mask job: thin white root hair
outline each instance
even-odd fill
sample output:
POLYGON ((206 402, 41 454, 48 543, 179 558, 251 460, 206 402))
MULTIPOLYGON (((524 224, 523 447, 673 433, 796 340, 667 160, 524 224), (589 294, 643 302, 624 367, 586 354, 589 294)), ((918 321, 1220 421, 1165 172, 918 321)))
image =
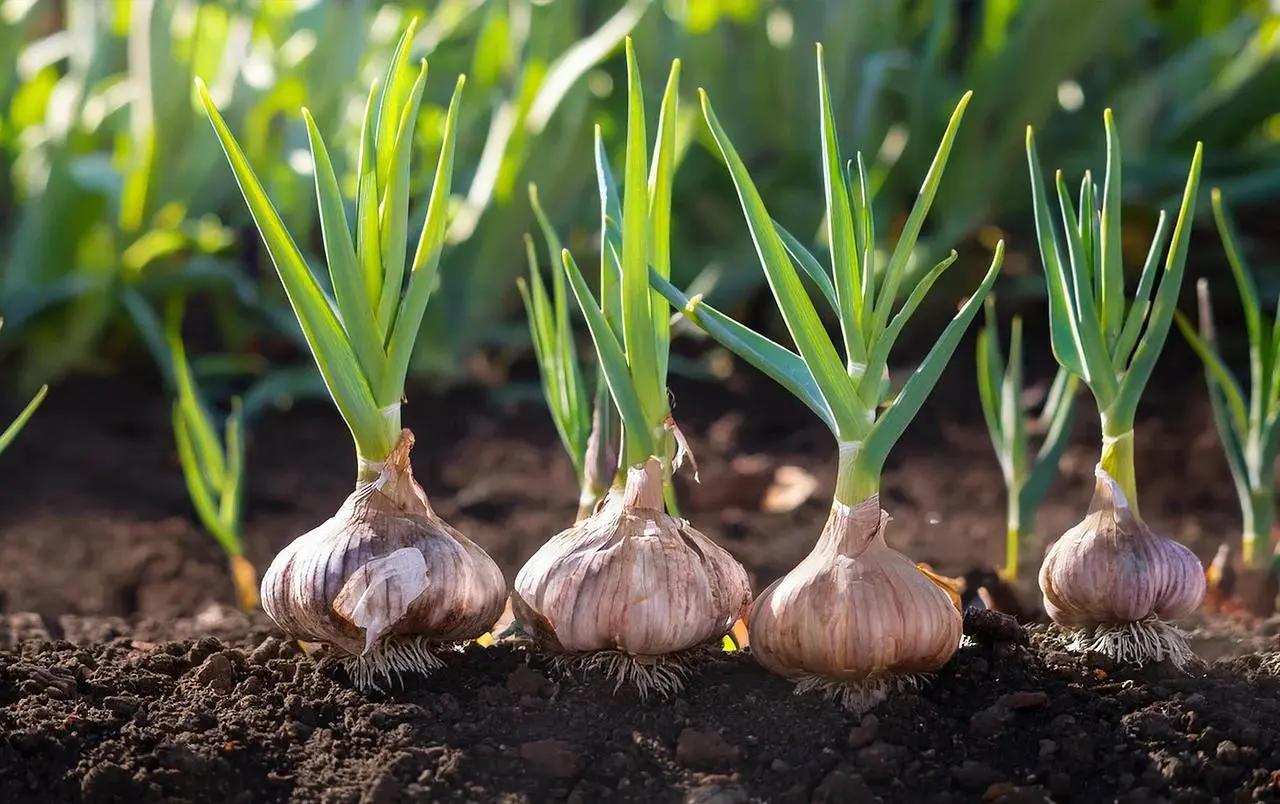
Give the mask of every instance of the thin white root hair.
POLYGON ((1259 670, 1263 673, 1270 675, 1280 675, 1280 652, 1265 654, 1259 666, 1259 670))
POLYGON ((1186 633, 1166 621, 1153 617, 1131 623, 1099 625, 1077 631, 1066 647, 1067 651, 1100 653, 1118 662, 1140 666, 1150 663, 1168 661, 1179 670, 1186 671, 1200 663, 1200 659, 1189 646, 1186 633))
POLYGON ((903 674, 846 682, 838 681, 816 675, 804 676, 797 681, 794 692, 798 695, 809 694, 818 694, 828 701, 838 703, 846 709, 858 714, 865 713, 887 699, 888 695, 910 690, 917 690, 927 682, 929 677, 923 674, 903 674))
POLYGON ((380 692, 387 692, 379 681, 404 687, 403 673, 408 673, 426 676, 445 665, 434 652, 441 647, 422 637, 392 637, 384 640, 372 651, 364 655, 343 657, 340 662, 357 688, 363 691, 374 690, 380 692))
POLYGON ((683 691, 686 682, 692 675, 696 667, 718 653, 718 649, 710 646, 699 646, 682 652, 658 656, 636 656, 620 651, 612 650, 581 653, 557 654, 551 658, 551 666, 561 672, 569 674, 599 672, 615 682, 614 689, 615 695, 624 687, 634 687, 642 701, 647 701, 652 694, 665 700, 683 691))

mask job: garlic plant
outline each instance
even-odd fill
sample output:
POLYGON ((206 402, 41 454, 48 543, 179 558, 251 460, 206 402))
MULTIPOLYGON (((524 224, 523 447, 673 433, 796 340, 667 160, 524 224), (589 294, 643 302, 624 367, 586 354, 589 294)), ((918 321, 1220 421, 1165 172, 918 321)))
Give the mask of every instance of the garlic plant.
POLYGON ((539 365, 545 397, 562 442, 572 461, 579 483, 578 522, 592 514, 612 483, 617 470, 616 438, 617 420, 603 373, 597 371, 594 394, 588 397, 570 322, 570 311, 564 273, 556 268, 563 250, 559 239, 541 207, 535 186, 529 185, 530 203, 546 242, 551 264, 552 290, 550 295, 542 278, 532 238, 526 235, 526 250, 529 267, 529 281, 517 280, 526 311, 535 355, 539 365))
POLYGON ((165 332, 168 360, 172 366, 175 395, 172 418, 177 453, 191 500, 202 525, 226 553, 232 581, 240 607, 247 611, 258 608, 260 601, 256 567, 245 557, 242 533, 242 502, 245 468, 242 410, 239 397, 234 398, 220 439, 215 429, 211 415, 201 400, 181 336, 181 324, 184 302, 181 297, 173 297, 169 302, 165 332))
POLYGON ((830 274, 797 240, 772 221, 747 170, 702 93, 703 115, 728 167, 773 295, 798 351, 794 352, 738 323, 696 297, 689 299, 655 270, 650 280, 670 303, 719 342, 790 390, 827 424, 837 439, 839 463, 835 494, 827 524, 811 554, 757 597, 748 618, 750 649, 758 661, 772 672, 798 680, 797 692, 816 689, 856 710, 872 707, 891 690, 943 666, 960 646, 962 627, 961 614, 948 591, 886 542, 885 529, 890 518, 880 505, 880 478, 887 454, 923 404, 997 277, 1005 249, 1001 240, 985 277, 896 396, 890 394, 887 365, 895 340, 940 275, 957 259, 954 251, 923 276, 894 315, 895 301, 970 96, 966 94, 956 107, 929 172, 881 278, 875 269, 876 237, 867 173, 859 155, 856 174, 842 169, 820 44, 817 61, 828 236, 832 258, 830 274), (838 318, 845 352, 843 361, 827 334, 796 266, 808 276, 838 318))
POLYGON ((988 429, 1001 466, 1007 491, 1006 563, 1002 573, 1005 581, 1017 581, 1022 546, 1035 534, 1035 514, 1057 472, 1060 459, 1067 442, 1074 413, 1078 379, 1065 369, 1059 369, 1045 398, 1040 413, 1031 423, 1031 427, 1043 434, 1041 445, 1033 456, 1029 450, 1028 423, 1025 415, 1022 356, 1022 319, 1016 316, 1012 321, 1008 362, 1004 362, 999 343, 993 297, 988 297, 985 306, 986 326, 978 335, 977 370, 981 404, 988 429))
POLYGON ((520 626, 561 663, 602 668, 618 682, 635 686, 642 697, 679 691, 697 659, 715 651, 751 602, 747 572, 730 554, 675 514, 672 487, 663 482, 688 454, 671 412, 667 386, 670 314, 648 285, 649 264, 661 277, 669 274, 669 226, 680 63, 673 63, 661 109, 651 174, 647 166, 645 117, 638 69, 630 39, 626 43, 629 100, 623 197, 620 207, 596 129, 602 208, 601 303, 597 303, 569 251, 562 251, 563 267, 594 341, 599 367, 622 423, 623 441, 619 475, 596 511, 546 542, 519 571, 512 593, 513 612, 520 626))
POLYGON ((1113 119, 1109 109, 1104 114, 1108 148, 1105 182, 1101 197, 1089 172, 1083 177, 1077 212, 1060 170, 1056 182, 1065 238, 1060 237, 1050 217, 1032 132, 1028 128, 1027 149, 1040 252, 1047 278, 1052 346, 1057 361, 1089 386, 1100 413, 1103 441, 1091 514, 1053 543, 1041 567, 1039 580, 1047 612, 1056 623, 1076 631, 1069 647, 1103 653, 1119 661, 1138 663, 1168 659, 1180 666, 1194 659, 1183 634, 1169 622, 1192 613, 1201 601, 1205 588, 1204 572, 1188 548, 1152 533, 1140 515, 1134 466, 1134 423, 1137 406, 1171 325, 1183 274, 1202 157, 1202 146, 1197 143, 1159 289, 1150 303, 1166 235, 1166 218, 1162 211, 1132 302, 1125 299, 1121 219, 1121 156, 1113 119))
POLYGON ((353 243, 335 172, 319 131, 306 111, 325 252, 335 297, 330 299, 313 276, 203 84, 197 81, 198 91, 277 270, 329 392, 352 433, 357 455, 357 487, 333 516, 280 551, 264 575, 261 588, 263 608, 290 637, 327 645, 342 658, 358 687, 374 687, 407 671, 423 673, 439 665, 436 648, 487 634, 503 611, 507 588, 499 568, 485 552, 437 516, 413 476, 409 458, 414 438, 401 424, 401 407, 409 362, 427 302, 437 284, 450 191, 462 78, 458 80, 445 120, 441 150, 424 226, 406 277, 410 164, 419 104, 426 80, 426 62, 410 70, 409 51, 416 25, 412 22, 401 38, 385 76, 373 86, 365 111, 358 168, 357 228, 353 243))
MULTIPOLYGON (((0 435, 0 453, 4 452, 28 421, 42 402, 48 391, 48 385, 43 385, 32 399, 19 414, 0 435)), ((0 326, 3 326, 3 319, 0 319, 0 326)))
MULTIPOLYGON (((1272 547, 1276 516, 1275 464, 1280 441, 1280 314, 1270 323, 1264 318, 1255 281, 1243 259, 1232 226, 1223 207, 1220 189, 1214 189, 1211 195, 1214 216, 1241 299, 1249 342, 1250 374, 1248 402, 1240 384, 1218 355, 1208 283, 1202 278, 1197 285, 1199 300, 1199 333, 1180 314, 1176 320, 1185 337, 1203 361, 1216 424, 1239 499, 1243 519, 1241 557, 1244 567, 1273 569, 1280 560, 1280 546, 1272 547)), ((1268 603, 1274 611, 1275 600, 1268 603)))

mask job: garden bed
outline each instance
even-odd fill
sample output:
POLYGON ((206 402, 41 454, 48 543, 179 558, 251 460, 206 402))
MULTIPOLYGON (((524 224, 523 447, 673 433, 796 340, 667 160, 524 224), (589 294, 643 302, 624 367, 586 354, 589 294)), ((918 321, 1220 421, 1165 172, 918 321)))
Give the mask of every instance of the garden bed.
MULTIPOLYGON (((793 690, 740 654, 713 661, 675 701, 643 701, 599 678, 563 677, 518 647, 468 648, 433 677, 385 695, 355 693, 338 670, 302 655, 262 617, 237 614, 219 548, 192 523, 162 392, 145 380, 78 380, 59 387, 7 454, 0 512, 0 801, 698 801, 1079 801, 1280 800, 1280 681, 1260 668, 1275 644, 1271 622, 1247 628, 1213 617, 1188 623, 1207 668, 1189 675, 1159 668, 1137 672, 1061 652, 1040 628, 1027 632, 987 616, 966 623, 975 640, 919 693, 903 694, 861 718, 793 690)), ((681 487, 686 515, 744 562, 757 592, 806 554, 826 516, 835 467, 831 438, 800 405, 746 372, 721 384, 675 383, 675 414, 694 443, 703 483, 681 487), (764 513, 760 505, 782 466, 813 476, 817 491, 790 512, 764 513)), ((414 465, 440 513, 491 553, 510 578, 538 545, 572 518, 576 485, 544 410, 536 404, 498 408, 479 390, 454 391, 444 400, 411 391, 405 421, 419 436, 414 465)), ((893 457, 883 485, 891 544, 949 574, 1000 561, 1004 545, 1003 487, 978 411, 970 365, 954 364, 893 457)), ((1234 496, 1201 393, 1187 402, 1176 349, 1156 382, 1139 425, 1138 469, 1147 517, 1208 560, 1222 537, 1238 527, 1234 496)), ((281 546, 331 513, 351 489, 350 443, 340 419, 323 404, 306 404, 252 428, 246 532, 249 556, 261 569, 281 546)), ((1045 532, 1057 534, 1080 518, 1087 507, 1098 440, 1092 415, 1081 415, 1059 479, 1040 517, 1045 532)), ((1023 580, 1034 583, 1034 549, 1023 580)))

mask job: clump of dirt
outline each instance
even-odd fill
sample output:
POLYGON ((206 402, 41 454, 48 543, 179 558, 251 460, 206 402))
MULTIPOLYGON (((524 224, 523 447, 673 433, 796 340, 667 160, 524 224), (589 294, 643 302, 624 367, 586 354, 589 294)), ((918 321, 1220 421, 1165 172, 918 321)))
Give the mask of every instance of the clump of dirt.
POLYGON ((1036 802, 1280 800, 1280 680, 1262 670, 1260 654, 1221 659, 1190 675, 1160 667, 1137 671, 1053 649, 1043 629, 1027 632, 1002 615, 970 612, 965 630, 975 640, 919 692, 903 693, 861 717, 794 691, 792 685, 761 670, 748 655, 728 654, 711 664, 674 700, 644 702, 599 676, 571 677, 553 671, 543 657, 520 648, 472 646, 448 657, 445 669, 386 694, 357 693, 337 666, 305 656, 255 618, 213 611, 204 620, 169 623, 175 633, 221 630, 223 635, 150 642, 147 630, 122 629, 119 622, 63 618, 64 639, 50 639, 39 616, 0 618, 0 633, 24 639, 0 654, 0 800, 55 802, 387 802, 408 801, 729 802, 1036 802))

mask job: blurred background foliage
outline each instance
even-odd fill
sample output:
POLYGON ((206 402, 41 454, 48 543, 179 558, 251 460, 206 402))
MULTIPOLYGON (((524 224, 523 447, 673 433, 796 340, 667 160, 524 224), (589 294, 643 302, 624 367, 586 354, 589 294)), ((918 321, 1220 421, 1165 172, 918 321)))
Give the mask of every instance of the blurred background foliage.
MULTIPOLYGON (((1010 239, 1011 255, 997 291, 1002 299, 1037 304, 1044 285, 1033 248, 1023 137, 1033 124, 1045 165, 1062 167, 1072 181, 1102 153, 1102 109, 1114 107, 1125 153, 1126 232, 1135 238, 1127 265, 1140 266, 1148 238, 1157 212, 1178 194, 1195 141, 1206 142, 1205 186, 1220 186, 1246 231, 1274 250, 1253 256, 1266 296, 1280 291, 1273 258, 1280 206, 1280 7, 1264 0, 644 0, 219 0, 0 0, 0 335, 0 360, 20 392, 75 372, 110 372, 144 361, 172 382, 159 309, 177 294, 190 300, 193 367, 204 386, 243 393, 246 417, 267 404, 324 392, 211 129, 193 100, 192 78, 202 76, 300 246, 318 269, 323 255, 301 106, 310 108, 331 149, 350 200, 364 98, 411 14, 421 18, 413 55, 429 60, 430 74, 418 128, 412 228, 420 227, 450 91, 457 73, 467 73, 449 238, 441 288, 430 306, 414 371, 436 384, 495 374, 530 352, 515 280, 526 267, 522 237, 533 225, 526 188, 533 181, 554 224, 583 265, 592 261, 599 221, 592 158, 592 124, 600 124, 615 158, 621 153, 626 94, 621 39, 633 35, 653 108, 672 58, 683 59, 683 93, 674 217, 674 280, 729 310, 750 311, 763 282, 732 188, 703 130, 694 89, 706 88, 776 218, 803 239, 820 239, 822 206, 813 42, 823 40, 845 155, 862 150, 872 173, 882 245, 892 246, 955 102, 966 89, 975 90, 916 261, 925 266, 955 246, 964 264, 933 297, 944 315, 974 283, 997 236, 1010 239)), ((912 325, 932 334, 939 323, 922 313, 912 325)))

